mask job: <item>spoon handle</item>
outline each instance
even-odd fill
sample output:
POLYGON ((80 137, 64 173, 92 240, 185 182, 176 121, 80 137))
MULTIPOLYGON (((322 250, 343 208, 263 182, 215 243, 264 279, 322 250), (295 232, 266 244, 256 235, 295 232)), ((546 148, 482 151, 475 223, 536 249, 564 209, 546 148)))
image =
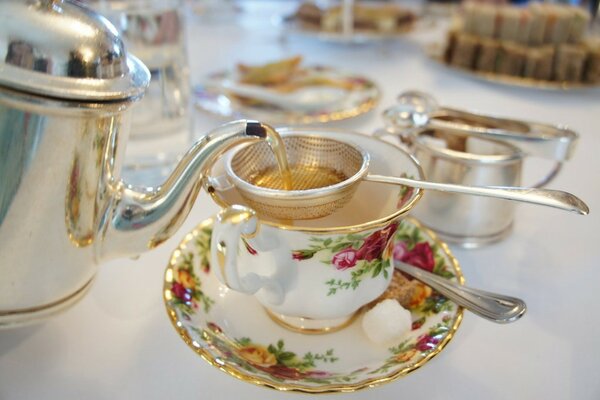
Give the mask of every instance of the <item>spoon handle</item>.
POLYGON ((508 323, 516 321, 526 313, 526 305, 523 300, 516 298, 462 286, 423 270, 399 261, 394 261, 395 268, 407 274, 429 286, 457 304, 484 318, 497 323, 508 323))
POLYGON ((442 183, 423 181, 406 178, 369 174, 364 179, 370 181, 393 184, 398 184, 417 188, 434 190, 490 197, 523 202, 547 206, 577 213, 581 215, 587 215, 589 212, 589 208, 581 199, 570 193, 562 191, 556 190, 535 188, 479 186, 470 186, 442 183))

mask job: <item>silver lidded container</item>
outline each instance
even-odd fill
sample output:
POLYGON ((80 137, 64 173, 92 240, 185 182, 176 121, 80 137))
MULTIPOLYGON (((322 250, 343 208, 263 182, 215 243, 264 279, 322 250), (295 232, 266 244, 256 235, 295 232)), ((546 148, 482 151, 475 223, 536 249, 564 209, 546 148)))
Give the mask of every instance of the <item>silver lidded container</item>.
MULTIPOLYGON (((384 112, 385 128, 375 134, 399 136, 411 149, 414 156, 419 160, 427 179, 437 182, 473 186, 521 186, 523 163, 526 158, 531 156, 553 161, 554 165, 544 178, 531 187, 544 187, 555 178, 563 165, 574 153, 578 135, 565 127, 480 114, 453 108, 441 106, 428 94, 410 90, 398 96, 398 103, 384 112)), ((474 248, 500 241, 511 232, 515 211, 515 203, 498 199, 440 192, 426 192, 413 214, 428 227, 436 231, 443 240, 467 248, 474 248)))

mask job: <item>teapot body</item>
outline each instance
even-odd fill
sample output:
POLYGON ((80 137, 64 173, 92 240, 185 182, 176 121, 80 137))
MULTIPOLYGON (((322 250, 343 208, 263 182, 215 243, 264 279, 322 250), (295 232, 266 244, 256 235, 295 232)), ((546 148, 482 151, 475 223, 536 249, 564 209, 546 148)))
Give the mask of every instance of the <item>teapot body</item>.
POLYGON ((2 0, 0 7, 0 328, 12 327, 37 321, 64 309, 81 297, 94 277, 97 264, 109 258, 135 256, 164 242, 177 231, 193 206, 202 184, 204 173, 217 158, 236 145, 265 139, 277 134, 272 128, 256 121, 234 121, 209 132, 192 146, 160 187, 134 188, 119 179, 122 160, 130 129, 130 106, 142 97, 150 81, 150 72, 140 60, 127 52, 115 28, 103 17, 78 2, 67 0, 2 0))
POLYGON ((94 277, 98 260, 97 245, 104 224, 103 219, 111 203, 119 173, 124 143, 127 138, 129 119, 128 101, 99 104, 64 101, 31 95, 0 88, 0 327, 25 323, 61 310, 81 296, 94 277))

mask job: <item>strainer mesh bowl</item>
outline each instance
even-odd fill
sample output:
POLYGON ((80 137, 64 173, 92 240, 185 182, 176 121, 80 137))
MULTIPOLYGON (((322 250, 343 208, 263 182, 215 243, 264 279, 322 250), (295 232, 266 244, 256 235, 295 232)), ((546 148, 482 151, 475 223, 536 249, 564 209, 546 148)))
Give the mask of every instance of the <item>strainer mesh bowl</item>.
POLYGON ((305 135, 282 136, 292 174, 293 190, 283 190, 276 159, 268 143, 258 142, 247 146, 236 152, 231 158, 227 168, 228 174, 241 195, 255 211, 261 215, 286 220, 319 218, 330 214, 345 204, 351 199, 359 181, 367 172, 369 155, 355 145, 319 136, 305 135), (276 171, 268 174, 264 171, 276 171))

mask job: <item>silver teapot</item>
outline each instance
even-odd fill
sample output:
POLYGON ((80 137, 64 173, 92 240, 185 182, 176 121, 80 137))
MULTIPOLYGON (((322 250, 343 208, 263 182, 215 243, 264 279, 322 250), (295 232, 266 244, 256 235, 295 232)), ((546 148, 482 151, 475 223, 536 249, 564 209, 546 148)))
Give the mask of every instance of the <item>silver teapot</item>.
POLYGON ((114 257, 134 256, 157 246, 170 237, 184 221, 196 198, 206 169, 226 150, 242 142, 264 139, 270 127, 251 121, 236 121, 218 128, 201 139, 191 148, 161 187, 135 189, 120 179, 120 171, 129 132, 130 106, 142 96, 150 78, 148 70, 138 59, 127 53, 115 29, 105 18, 82 6, 65 0, 5 0, 0 3, 0 178, 0 327, 10 327, 37 321, 67 308, 83 296, 95 276, 98 264, 114 257))

